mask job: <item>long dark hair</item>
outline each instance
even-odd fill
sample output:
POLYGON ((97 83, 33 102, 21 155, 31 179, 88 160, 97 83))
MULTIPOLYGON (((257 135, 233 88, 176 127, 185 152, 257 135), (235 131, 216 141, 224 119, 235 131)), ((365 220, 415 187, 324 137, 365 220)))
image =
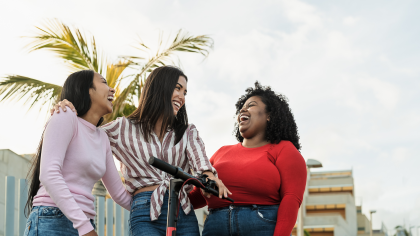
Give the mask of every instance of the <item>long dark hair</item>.
MULTIPOLYGON (((79 118, 87 113, 91 106, 91 101, 89 93, 89 88, 94 88, 93 81, 94 75, 94 71, 90 70, 83 70, 71 74, 66 80, 63 86, 60 97, 60 101, 66 99, 72 103, 77 111, 79 118)), ((30 183, 28 194, 28 198, 25 209, 25 214, 28 216, 33 204, 33 199, 36 195, 39 189, 40 183, 39 177, 40 175, 40 168, 42 148, 43 138, 43 134, 42 136, 36 154, 33 159, 32 164, 28 173, 27 179, 30 183)), ((102 117, 96 126, 98 126, 102 123, 103 119, 102 117)))
POLYGON ((136 124, 140 124, 143 135, 146 141, 149 141, 150 137, 155 125, 159 118, 162 118, 162 124, 159 136, 162 136, 169 129, 173 129, 175 133, 175 144, 180 141, 188 125, 188 118, 185 104, 180 108, 176 116, 174 115, 172 103, 172 96, 175 88, 178 82, 179 77, 182 76, 188 81, 187 76, 178 68, 171 66, 164 66, 154 69, 147 78, 140 97, 138 108, 131 114, 127 118, 131 120, 136 124))
MULTIPOLYGON (((270 119, 267 123, 265 134, 265 139, 271 143, 276 144, 283 140, 291 141, 295 147, 299 150, 301 149, 300 139, 297 126, 292 112, 289 106, 287 98, 281 94, 277 94, 273 91, 272 91, 270 86, 261 86, 257 80, 254 88, 251 87, 246 89, 246 94, 239 98, 236 104, 236 115, 238 115, 246 101, 251 97, 256 96, 260 97, 262 101, 266 106, 266 111, 269 115, 270 119)), ((235 127, 234 134, 239 142, 242 142, 244 138, 241 135, 239 131, 239 124, 236 122, 235 127)))

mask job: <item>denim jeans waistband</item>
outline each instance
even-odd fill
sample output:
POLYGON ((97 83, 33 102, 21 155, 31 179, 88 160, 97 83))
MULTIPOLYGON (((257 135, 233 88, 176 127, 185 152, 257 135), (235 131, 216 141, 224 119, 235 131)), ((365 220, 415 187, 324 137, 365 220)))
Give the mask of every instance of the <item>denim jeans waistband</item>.
POLYGON ((209 208, 209 211, 213 212, 216 211, 222 210, 226 210, 231 209, 229 210, 236 209, 250 209, 267 208, 277 208, 280 206, 278 205, 259 205, 255 204, 249 205, 236 205, 232 204, 230 205, 225 207, 217 208, 209 208))

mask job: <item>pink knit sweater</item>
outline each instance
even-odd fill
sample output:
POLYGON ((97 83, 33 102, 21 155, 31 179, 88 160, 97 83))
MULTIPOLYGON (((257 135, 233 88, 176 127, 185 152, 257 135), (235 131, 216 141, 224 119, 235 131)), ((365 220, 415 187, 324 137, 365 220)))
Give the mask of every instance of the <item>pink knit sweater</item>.
POLYGON ((51 206, 58 207, 73 224, 74 228, 78 230, 80 236, 94 230, 89 219, 93 219, 96 214, 94 210, 94 197, 91 192, 95 183, 101 179, 114 201, 126 209, 130 210, 131 195, 125 189, 115 166, 108 138, 104 131, 79 117, 68 108, 66 113, 62 111, 53 115, 49 121, 45 129, 41 156, 40 188, 33 201, 33 206, 51 206))

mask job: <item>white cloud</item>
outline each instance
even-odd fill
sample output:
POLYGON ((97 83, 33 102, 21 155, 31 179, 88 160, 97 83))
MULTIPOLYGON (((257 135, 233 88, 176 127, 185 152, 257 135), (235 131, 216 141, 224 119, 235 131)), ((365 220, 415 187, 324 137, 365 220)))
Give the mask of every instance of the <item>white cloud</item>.
POLYGON ((345 17, 343 20, 343 24, 349 26, 353 26, 357 24, 360 20, 360 18, 351 16, 347 16, 349 17, 345 17))

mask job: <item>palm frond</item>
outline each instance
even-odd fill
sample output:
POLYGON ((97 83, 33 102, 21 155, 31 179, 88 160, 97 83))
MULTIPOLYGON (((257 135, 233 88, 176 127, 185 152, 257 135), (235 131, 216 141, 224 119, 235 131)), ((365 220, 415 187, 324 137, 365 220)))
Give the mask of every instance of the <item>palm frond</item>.
MULTIPOLYGON (((170 45, 166 49, 162 49, 163 42, 162 35, 159 38, 159 47, 156 53, 153 57, 149 58, 148 62, 144 64, 139 70, 139 77, 146 73, 151 71, 156 68, 168 64, 175 64, 173 55, 177 52, 183 52, 198 53, 206 57, 207 57, 210 51, 213 47, 213 40, 207 35, 192 36, 185 32, 181 28, 178 32, 175 37, 172 41, 170 45)), ((140 47, 137 48, 143 51, 151 51, 144 43, 140 42, 140 47)))
POLYGON ((19 101, 25 99, 24 103, 32 102, 29 109, 31 109, 35 103, 39 103, 42 105, 49 102, 50 103, 57 100, 58 97, 61 93, 62 87, 58 85, 53 84, 44 82, 38 80, 23 76, 17 75, 9 75, 4 80, 0 82, 0 94, 1 98, 0 102, 7 100, 15 100, 19 101))
POLYGON ((108 64, 106 70, 106 79, 109 86, 116 89, 117 90, 115 96, 118 96, 119 93, 118 89, 121 78, 123 71, 131 65, 131 61, 125 60, 119 60, 117 63, 113 64, 108 64))
POLYGON ((39 30, 36 35, 31 37, 35 40, 28 45, 30 51, 34 51, 42 49, 46 49, 55 53, 60 58, 64 59, 71 70, 73 72, 80 70, 89 69, 93 70, 101 74, 104 67, 105 61, 98 53, 95 40, 93 35, 89 41, 78 28, 71 28, 65 24, 55 19, 47 21, 43 27, 35 27, 39 30))
POLYGON ((124 113, 124 111, 127 111, 126 107, 129 106, 133 106, 133 97, 136 95, 140 96, 138 95, 140 94, 136 94, 136 90, 139 85, 138 84, 138 79, 133 79, 127 87, 120 92, 119 95, 115 97, 115 99, 113 103, 113 112, 105 117, 105 121, 110 121, 115 119, 118 117, 125 115, 129 115, 131 113, 124 113))
MULTIPOLYGON (((121 76, 124 70, 130 66, 132 62, 132 61, 121 59, 123 60, 121 60, 114 64, 108 64, 107 67, 106 74, 106 78, 108 85, 116 90, 115 95, 114 93, 113 113, 109 114, 104 117, 106 123, 107 122, 112 121, 118 117, 123 115, 125 109, 126 103, 126 101, 121 101, 120 97, 121 91, 120 86, 122 78, 121 76)), ((123 97, 127 98, 127 94, 123 97)), ((125 94, 128 92, 126 91, 123 93, 125 94)))
MULTIPOLYGON (((138 62, 139 57, 123 57, 127 60, 132 61, 131 65, 137 66, 138 73, 134 75, 132 80, 128 86, 122 91, 114 103, 114 109, 115 115, 121 112, 124 108, 123 103, 127 100, 128 96, 131 96, 137 92, 137 95, 140 96, 140 92, 147 73, 158 67, 170 64, 175 64, 174 59, 178 58, 174 53, 181 52, 197 53, 207 57, 210 51, 213 47, 213 42, 212 38, 206 35, 192 36, 182 30, 179 30, 175 37, 167 48, 162 49, 163 41, 162 33, 159 38, 159 47, 156 53, 145 63, 138 62), (116 109, 117 106, 120 110, 116 109)), ((150 52, 150 48, 146 46, 142 41, 138 49, 145 52, 150 52)))

